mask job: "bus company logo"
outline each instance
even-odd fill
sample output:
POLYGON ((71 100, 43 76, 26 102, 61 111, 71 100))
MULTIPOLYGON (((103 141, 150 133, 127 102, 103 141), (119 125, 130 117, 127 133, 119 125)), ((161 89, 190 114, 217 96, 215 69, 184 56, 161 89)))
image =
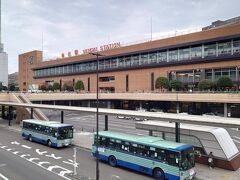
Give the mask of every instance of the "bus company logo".
POLYGON ((105 45, 101 45, 100 47, 96 47, 85 49, 83 50, 83 54, 95 53, 96 52, 100 51, 104 51, 117 48, 121 47, 121 43, 119 42, 115 42, 117 43, 112 43, 105 45))

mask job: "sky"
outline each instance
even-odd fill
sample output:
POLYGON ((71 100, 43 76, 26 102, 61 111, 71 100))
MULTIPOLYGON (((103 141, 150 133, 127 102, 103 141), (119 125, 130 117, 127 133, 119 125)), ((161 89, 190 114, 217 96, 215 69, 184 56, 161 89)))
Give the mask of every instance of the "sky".
POLYGON ((33 50, 43 50, 44 59, 54 59, 60 56, 63 51, 65 54, 69 51, 73 52, 76 48, 81 52, 85 49, 115 42, 119 42, 123 45, 140 42, 140 41, 153 39, 168 35, 178 34, 184 32, 192 31, 211 24, 211 22, 218 20, 225 20, 233 17, 240 16, 239 8, 240 4, 240 0, 144 0, 2 0, 2 43, 4 43, 4 50, 8 53, 9 65, 9 74, 18 71, 18 55, 33 50))

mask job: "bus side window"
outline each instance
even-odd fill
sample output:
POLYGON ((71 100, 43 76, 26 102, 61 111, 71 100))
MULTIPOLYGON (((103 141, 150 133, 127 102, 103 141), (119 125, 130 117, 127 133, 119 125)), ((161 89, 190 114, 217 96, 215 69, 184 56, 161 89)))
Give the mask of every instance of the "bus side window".
POLYGON ((116 140, 115 143, 115 148, 118 150, 122 150, 122 141, 120 140, 116 140))
POLYGON ((111 148, 115 148, 115 140, 111 138, 109 140, 109 147, 111 148))
POLYGON ((139 151, 138 150, 137 144, 135 144, 133 143, 130 149, 130 153, 131 152, 135 154, 139 151))
POLYGON ((104 137, 100 137, 99 140, 99 145, 105 147, 106 145, 106 138, 104 137))
POLYGON ((179 160, 178 162, 179 158, 179 153, 178 152, 166 151, 167 153, 167 160, 169 164, 174 166, 178 166, 179 160))

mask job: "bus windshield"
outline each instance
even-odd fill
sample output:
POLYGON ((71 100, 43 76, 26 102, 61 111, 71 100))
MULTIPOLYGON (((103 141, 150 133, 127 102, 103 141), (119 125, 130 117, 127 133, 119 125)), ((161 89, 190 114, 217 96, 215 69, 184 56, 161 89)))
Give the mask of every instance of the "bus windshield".
POLYGON ((61 140, 65 139, 69 139, 73 138, 73 127, 71 126, 67 127, 63 127, 59 128, 58 133, 58 139, 61 140))
POLYGON ((194 159, 194 155, 193 148, 192 148, 182 151, 181 156, 181 164, 180 169, 183 170, 188 170, 195 166, 194 159))

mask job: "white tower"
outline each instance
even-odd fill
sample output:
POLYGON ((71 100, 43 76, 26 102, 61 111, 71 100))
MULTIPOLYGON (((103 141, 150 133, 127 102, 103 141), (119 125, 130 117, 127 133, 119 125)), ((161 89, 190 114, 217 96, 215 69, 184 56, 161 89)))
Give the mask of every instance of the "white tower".
POLYGON ((4 47, 1 40, 1 0, 0 1, 0 83, 1 81, 4 86, 8 86, 8 56, 6 52, 4 52, 4 47))

